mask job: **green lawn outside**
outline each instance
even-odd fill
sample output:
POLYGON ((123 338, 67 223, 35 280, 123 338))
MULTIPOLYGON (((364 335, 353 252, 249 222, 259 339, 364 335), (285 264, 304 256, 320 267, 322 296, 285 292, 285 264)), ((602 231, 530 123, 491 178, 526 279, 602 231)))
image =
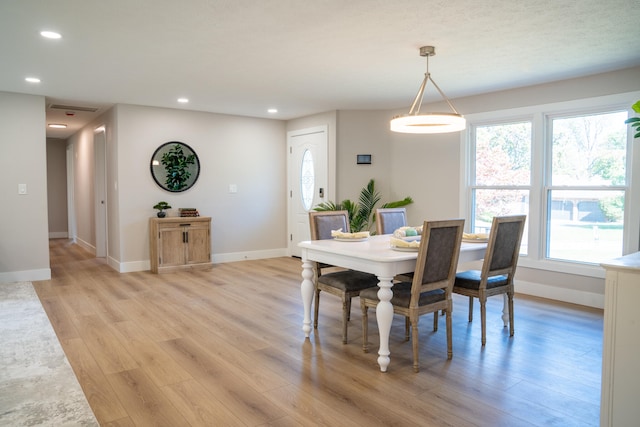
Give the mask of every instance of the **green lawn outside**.
POLYGON ((609 259, 620 257, 622 253, 623 231, 623 223, 570 223, 563 221, 552 221, 549 254, 549 258, 598 264, 609 259))

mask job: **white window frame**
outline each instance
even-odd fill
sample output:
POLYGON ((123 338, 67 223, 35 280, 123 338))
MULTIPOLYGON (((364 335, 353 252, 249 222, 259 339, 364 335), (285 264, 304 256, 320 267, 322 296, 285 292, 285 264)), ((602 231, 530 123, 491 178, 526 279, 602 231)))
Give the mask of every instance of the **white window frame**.
MULTIPOLYGON (((528 221, 529 242, 527 255, 519 257, 519 265, 525 267, 593 277, 604 278, 604 270, 601 266, 568 261, 545 259, 543 243, 546 235, 546 217, 545 166, 549 157, 550 143, 547 142, 549 118, 569 114, 586 114, 617 110, 627 110, 631 118, 634 114, 630 106, 640 98, 640 91, 586 99, 465 115, 467 122, 467 129, 461 133, 460 142, 461 163, 460 192, 460 216, 471 219, 471 187, 473 179, 473 170, 474 150, 471 143, 471 130, 477 126, 501 124, 527 120, 532 122, 532 141, 531 182, 528 221)), ((625 200, 625 227, 623 235, 623 255, 640 250, 640 140, 634 140, 631 128, 627 127, 627 136, 630 146, 627 158, 627 181, 628 189, 625 200)))

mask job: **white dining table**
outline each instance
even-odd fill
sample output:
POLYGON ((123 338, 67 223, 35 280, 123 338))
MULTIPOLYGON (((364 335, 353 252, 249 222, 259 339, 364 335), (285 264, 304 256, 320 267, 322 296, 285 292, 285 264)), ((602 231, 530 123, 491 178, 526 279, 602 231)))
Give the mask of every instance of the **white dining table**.
MULTIPOLYGON (((390 302, 392 295, 393 278, 397 275, 415 271, 417 256, 417 251, 398 250, 390 247, 390 235, 375 235, 363 240, 341 240, 331 239, 300 242, 302 262, 302 275, 301 292, 304 308, 303 330, 306 338, 310 337, 311 327, 311 306, 314 293, 315 261, 341 267, 373 274, 377 276, 379 289, 378 296, 380 300, 376 308, 376 317, 379 330, 380 342, 378 362, 381 372, 386 372, 390 362, 389 338, 393 314, 393 308, 390 302)), ((459 258, 459 264, 483 259, 486 248, 486 243, 470 243, 462 242, 459 258)))

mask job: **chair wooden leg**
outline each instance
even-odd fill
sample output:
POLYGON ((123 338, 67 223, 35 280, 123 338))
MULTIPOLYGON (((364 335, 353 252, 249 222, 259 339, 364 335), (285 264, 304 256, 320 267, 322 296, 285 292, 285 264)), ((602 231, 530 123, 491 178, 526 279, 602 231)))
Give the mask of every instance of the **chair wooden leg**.
POLYGON ((363 352, 368 353, 368 308, 365 304, 364 300, 361 299, 362 319, 363 342, 363 352))
POLYGON ((343 296, 343 305, 342 334, 342 338, 343 344, 347 344, 347 331, 348 323, 350 308, 351 298, 346 296, 343 296))
POLYGON ((410 337, 410 321, 409 317, 405 317, 405 341, 409 341, 410 337))
POLYGON ((453 355, 452 350, 452 308, 450 307, 446 312, 446 324, 447 346, 447 358, 451 360, 453 355))
POLYGON ((481 339, 482 345, 483 347, 486 343, 486 297, 480 297, 479 300, 480 300, 481 316, 481 339))
POLYGON ((418 349, 419 351, 418 342, 419 337, 418 330, 418 316, 415 316, 415 318, 411 319, 412 333, 412 338, 413 360, 413 368, 415 373, 419 372, 419 358, 418 349))
POLYGON ((473 297, 470 296, 469 299, 469 306, 468 321, 471 322, 472 322, 473 316, 473 297))
POLYGON ((510 337, 514 337, 514 315, 513 308, 514 310, 513 297, 513 292, 509 292, 508 295, 509 318, 510 332, 510 337))
MULTIPOLYGON (((435 312, 434 313, 433 326, 433 330, 434 332, 438 330, 438 311, 437 311, 435 312)), ((444 314, 444 309, 443 312, 442 310, 443 314, 444 314)))
POLYGON ((350 319, 351 305, 351 297, 348 297, 347 300, 346 310, 347 316, 347 321, 351 320, 350 319))
POLYGON ((314 314, 314 329, 317 329, 318 323, 319 311, 320 291, 319 289, 316 289, 315 293, 314 314))

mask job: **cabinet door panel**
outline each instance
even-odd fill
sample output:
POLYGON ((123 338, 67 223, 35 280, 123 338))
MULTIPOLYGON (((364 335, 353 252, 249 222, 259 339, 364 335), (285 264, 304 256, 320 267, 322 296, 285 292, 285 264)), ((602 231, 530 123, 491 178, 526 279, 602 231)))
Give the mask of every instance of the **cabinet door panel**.
POLYGON ((182 227, 177 227, 160 231, 160 252, 159 256, 161 261, 160 264, 163 266, 183 265, 185 258, 184 252, 183 231, 182 227))
POLYGON ((198 226, 193 226, 189 228, 188 235, 188 242, 186 252, 186 260, 187 264, 210 262, 210 240, 208 227, 198 226))

